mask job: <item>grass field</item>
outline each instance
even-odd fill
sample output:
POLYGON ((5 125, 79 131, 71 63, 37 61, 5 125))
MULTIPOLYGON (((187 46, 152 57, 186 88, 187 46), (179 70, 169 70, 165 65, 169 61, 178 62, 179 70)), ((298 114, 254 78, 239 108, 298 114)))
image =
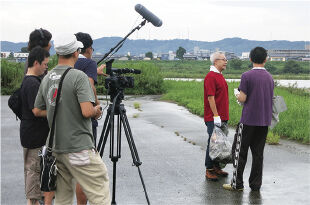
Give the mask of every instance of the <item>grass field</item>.
MULTIPOLYGON (((280 114, 280 121, 272 131, 271 129, 272 134, 300 141, 304 143, 310 143, 310 97, 309 93, 303 90, 293 88, 275 87, 275 95, 282 95, 288 107, 288 110, 280 114)), ((203 82, 187 81, 165 81, 164 84, 166 92, 161 99, 175 102, 189 109, 189 111, 200 116, 203 116, 203 82)), ((228 83, 229 89, 229 114, 230 118, 229 123, 230 126, 236 126, 240 119, 242 107, 237 104, 235 96, 233 94, 233 89, 239 86, 239 82, 228 83)))

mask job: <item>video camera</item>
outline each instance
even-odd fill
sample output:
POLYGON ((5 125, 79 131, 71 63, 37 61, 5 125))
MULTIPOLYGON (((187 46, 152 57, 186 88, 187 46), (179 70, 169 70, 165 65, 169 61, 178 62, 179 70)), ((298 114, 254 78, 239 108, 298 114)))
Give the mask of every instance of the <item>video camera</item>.
POLYGON ((139 74, 142 72, 139 70, 135 69, 131 69, 127 68, 121 69, 112 68, 112 64, 114 60, 114 59, 109 60, 111 61, 106 62, 106 74, 108 74, 110 76, 105 79, 105 88, 108 89, 108 94, 111 95, 111 100, 112 100, 119 90, 123 90, 125 88, 133 88, 134 86, 134 78, 129 76, 122 76, 121 74, 131 73, 132 74, 139 74))

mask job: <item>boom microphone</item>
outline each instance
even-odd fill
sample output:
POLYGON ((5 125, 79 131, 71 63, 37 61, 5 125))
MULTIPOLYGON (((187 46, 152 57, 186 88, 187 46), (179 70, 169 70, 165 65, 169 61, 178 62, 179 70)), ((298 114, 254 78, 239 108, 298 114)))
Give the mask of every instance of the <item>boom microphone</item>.
POLYGON ((156 16, 142 5, 141 4, 137 4, 135 7, 136 12, 137 12, 145 19, 149 22, 151 22, 154 26, 158 27, 162 26, 162 21, 156 16))

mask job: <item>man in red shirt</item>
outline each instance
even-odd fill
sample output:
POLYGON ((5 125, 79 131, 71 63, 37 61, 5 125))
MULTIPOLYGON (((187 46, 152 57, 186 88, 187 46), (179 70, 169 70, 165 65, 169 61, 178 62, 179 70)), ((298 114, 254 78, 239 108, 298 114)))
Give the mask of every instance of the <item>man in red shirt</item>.
POLYGON ((229 107, 228 90, 228 86, 221 72, 226 69, 227 64, 227 60, 224 54, 220 52, 214 52, 210 57, 211 63, 210 72, 206 76, 204 80, 204 120, 207 127, 207 131, 209 135, 205 161, 206 171, 206 177, 208 180, 217 181, 219 176, 223 176, 227 177, 228 173, 221 170, 218 163, 212 160, 209 155, 209 149, 210 139, 215 125, 219 127, 224 123, 226 123, 229 119, 229 107))

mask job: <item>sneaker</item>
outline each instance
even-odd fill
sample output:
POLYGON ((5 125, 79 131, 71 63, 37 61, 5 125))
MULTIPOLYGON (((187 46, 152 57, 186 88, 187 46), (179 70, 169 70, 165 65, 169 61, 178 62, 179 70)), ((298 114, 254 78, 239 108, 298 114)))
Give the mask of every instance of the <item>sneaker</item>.
POLYGON ((243 188, 236 188, 236 189, 231 186, 233 185, 229 184, 223 184, 223 188, 226 190, 233 191, 242 191, 245 189, 243 188))
POLYGON ((219 176, 226 177, 228 176, 228 173, 224 171, 217 167, 214 167, 214 169, 215 173, 219 176))
POLYGON ((206 169, 206 178, 209 180, 213 181, 217 181, 218 179, 217 175, 215 173, 214 169, 206 169))

